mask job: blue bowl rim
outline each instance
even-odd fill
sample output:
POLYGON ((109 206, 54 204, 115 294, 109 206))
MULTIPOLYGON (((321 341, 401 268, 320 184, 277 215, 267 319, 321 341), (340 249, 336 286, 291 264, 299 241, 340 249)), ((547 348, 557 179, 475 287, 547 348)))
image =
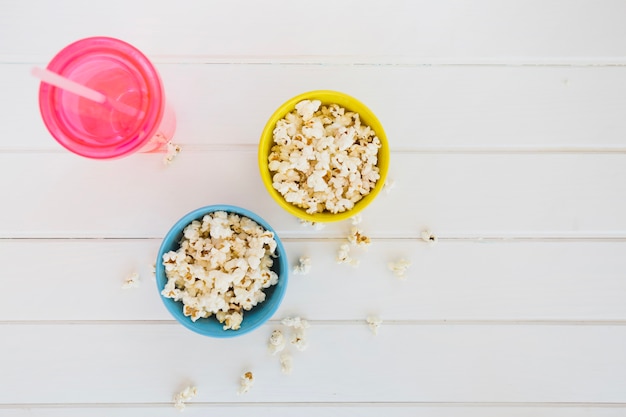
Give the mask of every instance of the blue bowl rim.
POLYGON ((275 230, 265 220, 255 213, 241 207, 230 205, 219 204, 200 207, 186 214, 175 223, 166 234, 161 244, 157 255, 156 268, 156 285, 160 298, 169 312, 178 322, 191 331, 210 337, 221 338, 229 338, 239 336, 248 333, 264 324, 278 309, 281 304, 285 294, 288 281, 288 266, 286 252, 282 243, 275 230), (244 322, 239 330, 221 330, 217 332, 211 329, 202 327, 200 320, 214 320, 219 325, 214 316, 206 319, 200 319, 194 323, 189 317, 184 316, 182 309, 182 303, 174 301, 160 294, 167 281, 162 260, 163 254, 178 247, 184 228, 194 220, 200 220, 207 214, 219 211, 223 211, 240 215, 252 219, 265 229, 272 232, 277 245, 276 251, 278 255, 279 281, 275 286, 271 287, 273 302, 269 308, 264 304, 268 300, 254 307, 252 311, 259 308, 256 314, 260 314, 255 323, 249 326, 243 326, 246 317, 244 313, 244 322))

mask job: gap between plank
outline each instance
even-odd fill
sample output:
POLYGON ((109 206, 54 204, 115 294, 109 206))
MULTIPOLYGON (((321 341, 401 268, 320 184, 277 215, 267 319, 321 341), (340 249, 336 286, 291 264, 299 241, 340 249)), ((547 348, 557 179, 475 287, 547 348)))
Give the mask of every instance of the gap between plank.
MULTIPOLYGON (((384 326, 606 326, 617 327, 626 326, 626 320, 576 320, 566 319, 562 320, 554 319, 547 320, 533 319, 526 320, 522 319, 498 320, 489 319, 483 320, 478 319, 470 320, 448 320, 444 319, 436 320, 384 320, 384 326)), ((180 325, 176 320, 0 320, 0 326, 161 326, 180 325)), ((340 320, 326 320, 306 319, 309 323, 315 326, 361 326, 366 325, 365 319, 340 320)), ((281 323, 281 319, 271 319, 263 326, 275 326, 281 323)))
MULTIPOLYGON (((348 408, 359 407, 409 407, 413 408, 428 407, 457 408, 477 408, 481 407, 490 408, 508 407, 513 408, 626 408, 626 403, 592 402, 194 402, 186 403, 187 407, 194 408, 205 407, 209 408, 224 407, 238 408, 243 407, 249 408, 256 407, 292 407, 296 408, 325 407, 344 407, 348 408)), ((0 409, 36 408, 38 409, 87 408, 169 408, 173 407, 171 402, 154 402, 152 403, 31 403, 14 403, 0 404, 0 409)))
MULTIPOLYGON (((462 59, 427 57, 414 57, 403 55, 232 55, 189 54, 185 55, 167 54, 150 54, 150 60, 156 64, 173 64, 242 65, 277 65, 362 66, 425 67, 550 67, 626 67, 626 59, 622 57, 605 56, 593 57, 552 57, 548 58, 511 56, 489 58, 485 57, 466 58, 462 59)), ((39 54, 5 54, 0 55, 0 64, 46 64, 51 56, 39 54)))
MULTIPOLYGON (((526 155, 563 154, 567 155, 572 154, 607 154, 611 155, 618 154, 626 154, 626 146, 577 146, 529 147, 516 146, 502 147, 487 146, 483 147, 471 147, 451 146, 449 147, 396 148, 389 150, 393 154, 430 155, 514 155, 519 154, 526 155)), ((185 152, 204 153, 224 152, 255 153, 259 150, 257 144, 186 144, 177 142, 185 152)), ((27 148, 6 146, 0 148, 0 153, 9 154, 67 154, 66 150, 57 148, 37 147, 27 148)))
MULTIPOLYGON (((482 244, 505 243, 619 243, 626 242, 626 232, 618 234, 588 234, 566 235, 504 236, 467 236, 437 235, 438 243, 478 243, 482 244)), ((83 242, 87 243, 134 242, 151 242, 158 243, 162 241, 163 237, 125 237, 121 236, 99 237, 45 236, 15 236, 13 237, 0 237, 0 243, 62 243, 83 242)), ((346 236, 330 236, 326 237, 313 235, 304 237, 281 236, 281 241, 289 243, 326 243, 331 242, 336 243, 345 242, 346 236)), ((419 235, 413 236, 388 236, 382 237, 370 236, 372 242, 413 242, 426 244, 419 235)))

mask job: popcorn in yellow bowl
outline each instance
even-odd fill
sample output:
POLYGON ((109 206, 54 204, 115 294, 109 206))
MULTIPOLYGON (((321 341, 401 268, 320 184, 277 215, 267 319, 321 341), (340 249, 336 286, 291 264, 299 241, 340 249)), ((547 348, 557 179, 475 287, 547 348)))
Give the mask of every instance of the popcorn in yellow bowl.
POLYGON ((384 186, 389 164, 389 149, 384 130, 375 115, 361 102, 343 93, 323 90, 301 94, 284 103, 272 116, 266 125, 260 140, 258 157, 261 176, 270 195, 287 211, 303 220, 314 222, 326 222, 343 220, 353 216, 369 205, 384 186))

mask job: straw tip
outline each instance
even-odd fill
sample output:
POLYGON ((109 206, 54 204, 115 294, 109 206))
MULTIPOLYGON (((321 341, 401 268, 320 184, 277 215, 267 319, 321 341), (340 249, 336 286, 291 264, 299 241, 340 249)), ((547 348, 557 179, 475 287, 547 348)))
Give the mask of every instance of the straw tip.
POLYGON ((38 77, 39 76, 43 73, 43 69, 39 67, 35 66, 31 68, 31 75, 38 77))

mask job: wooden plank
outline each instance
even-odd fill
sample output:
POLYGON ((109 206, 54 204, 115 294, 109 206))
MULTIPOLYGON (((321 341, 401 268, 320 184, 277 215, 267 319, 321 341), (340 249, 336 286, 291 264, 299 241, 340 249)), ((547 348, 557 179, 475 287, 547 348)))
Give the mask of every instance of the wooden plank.
MULTIPOLYGON (((159 64, 159 68, 171 103, 177 112, 178 124, 175 140, 184 146, 205 147, 240 145, 256 145, 267 119, 281 103, 302 92, 318 89, 332 89, 347 92, 365 103, 380 117, 393 150, 481 150, 485 148, 500 150, 626 150, 626 122, 621 110, 626 107, 626 67, 506 67, 470 66, 448 67, 277 65, 229 64, 210 65, 194 64, 159 64)), ((38 82, 30 75, 30 64, 0 66, 0 86, 6 99, 0 102, 0 120, 7 138, 0 144, 2 150, 63 150, 45 130, 37 105, 38 82)))
POLYGON ((273 326, 266 326, 242 339, 211 339, 197 335, 177 325, 17 325, 1 326, 3 353, 0 357, 0 386, 0 403, 149 403, 170 401, 174 393, 191 383, 198 387, 197 401, 235 403, 256 402, 540 402, 625 403, 626 399, 623 389, 626 376, 626 326, 451 326, 387 325, 377 338, 364 326, 317 325, 308 329, 309 348, 304 352, 294 352, 294 372, 288 376, 281 375, 278 359, 267 355, 265 342, 273 326), (256 375, 253 388, 245 397, 237 396, 239 376, 249 369, 256 375))
MULTIPOLYGON (((277 417, 289 417, 295 415, 306 417, 313 417, 321 414, 344 417, 357 415, 361 417, 375 417, 383 415, 391 417, 497 417, 505 415, 511 417, 542 417, 548 415, 555 417, 581 417, 591 415, 602 417, 622 417, 625 407, 618 405, 602 406, 571 404, 548 405, 452 404, 429 405, 421 404, 365 404, 361 405, 349 404, 292 404, 254 405, 250 404, 226 405, 198 404, 191 401, 184 410, 185 417, 203 417, 207 415, 227 415, 231 417, 246 417, 252 415, 271 415, 277 417)), ((140 415, 149 415, 153 417, 170 417, 175 412, 170 405, 133 405, 93 406, 60 406, 12 408, 0 408, 4 417, 81 417, 87 415, 91 417, 107 417, 114 413, 116 417, 128 417, 140 415)))
MULTIPOLYGON (((591 236, 626 237, 626 200, 622 199, 623 188, 617 179, 626 177, 626 156, 618 154, 601 155, 591 154, 472 154, 425 155, 394 152, 391 159, 390 177, 397 179, 397 187, 388 194, 382 193, 376 201, 363 212, 363 228, 373 237, 417 237, 424 228, 430 228, 442 237, 531 236, 591 236)), ((182 152, 170 167, 163 166, 160 155, 138 155, 114 161, 96 162, 67 153, 50 154, 10 153, 0 154, 0 187, 3 191, 3 215, 0 219, 0 237, 162 237, 175 221, 191 210, 208 204, 228 203, 248 208, 265 218, 282 237, 321 236, 346 237, 347 224, 335 224, 321 231, 304 230, 298 221, 279 207, 271 198, 261 183, 254 151, 214 150, 210 152, 182 152)))
MULTIPOLYGON (((626 321, 626 285, 620 272, 626 270, 626 242, 551 242, 483 243, 443 241, 431 249, 425 243, 398 241, 375 241, 367 251, 356 251, 354 256, 361 260, 358 268, 335 264, 335 252, 340 243, 333 241, 291 241, 285 242, 290 265, 295 265, 299 256, 309 256, 313 262, 310 275, 290 275, 287 295, 274 320, 290 315, 302 315, 313 320, 337 320, 363 322, 368 315, 379 315, 384 321, 536 321, 540 324, 547 321, 626 321), (387 268, 387 262, 403 256, 413 262, 404 281, 398 280, 387 268)), ((0 286, 7 289, 16 286, 16 295, 5 297, 0 305, 0 321, 147 320, 173 320, 161 302, 150 270, 160 242, 156 240, 136 241, 45 241, 11 240, 0 242, 0 262, 6 269, 0 277, 0 286), (122 281, 134 271, 141 273, 139 288, 122 289, 122 281), (28 304, 19 292, 28 287, 28 304)))
POLYGON ((150 56, 173 55, 181 56, 261 57, 278 60, 282 57, 326 57, 359 61, 381 57, 404 61, 438 60, 467 61, 497 61, 559 59, 623 59, 626 31, 621 21, 626 7, 620 0, 570 2, 563 0, 547 3, 537 0, 523 2, 515 1, 479 0, 470 5, 460 0, 449 0, 437 2, 399 0, 383 3, 372 0, 366 2, 353 0, 338 3, 331 0, 321 0, 303 12, 302 7, 287 0, 256 2, 187 1, 174 7, 168 2, 110 0, 105 4, 87 4, 78 0, 66 0, 52 4, 45 1, 25 2, 15 0, 2 3, 0 11, 0 38, 12 41, 0 43, 0 55, 4 61, 21 62, 25 59, 50 57, 61 47, 79 38, 101 34, 122 38, 134 44, 150 56), (46 34, 46 43, 40 37, 33 34, 46 34))

